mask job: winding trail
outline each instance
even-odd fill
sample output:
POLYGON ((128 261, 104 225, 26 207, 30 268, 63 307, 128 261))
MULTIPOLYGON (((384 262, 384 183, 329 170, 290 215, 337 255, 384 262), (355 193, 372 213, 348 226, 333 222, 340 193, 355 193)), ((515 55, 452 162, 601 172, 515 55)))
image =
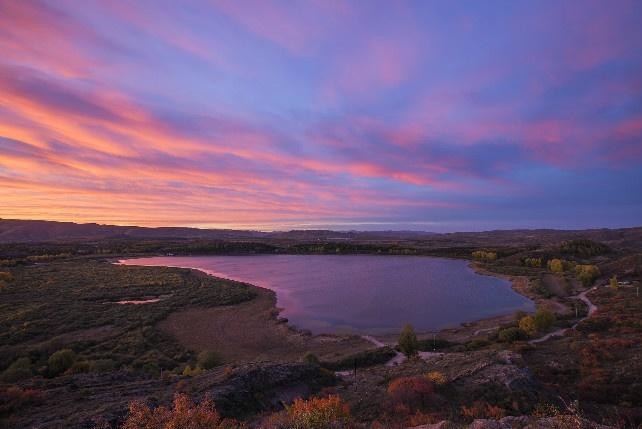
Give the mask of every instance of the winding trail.
POLYGON ((590 292, 596 290, 599 286, 594 286, 570 298, 580 300, 586 304, 588 308, 588 311, 586 316, 578 321, 570 328, 563 328, 549 333, 537 339, 530 340, 528 344, 535 344, 543 342, 553 337, 558 337, 563 336, 568 329, 574 329, 583 321, 591 317, 597 310, 597 306, 592 303, 589 299, 587 295, 590 292))
MULTIPOLYGON (((385 366, 391 367, 402 363, 407 360, 406 356, 402 353, 398 351, 393 348, 396 354, 395 356, 385 363, 385 366)), ((369 335, 366 335, 361 337, 378 347, 384 347, 388 344, 386 344, 369 335)), ((431 358, 435 356, 439 356, 443 354, 439 352, 418 352, 419 358, 426 360, 431 358)))
MULTIPOLYGON (((587 295, 598 288, 598 286, 594 286, 570 298, 579 300, 583 302, 587 305, 588 311, 586 316, 579 320, 570 328, 564 328, 556 330, 536 339, 530 340, 528 344, 537 344, 548 340, 553 337, 558 337, 563 336, 568 329, 574 329, 583 321, 591 317, 598 309, 596 305, 591 302, 587 295)), ((390 367, 401 364, 407 360, 406 356, 393 348, 396 355, 383 365, 390 367)), ((384 347, 388 345, 369 335, 363 335, 362 338, 367 341, 378 347, 384 347)), ((442 352, 419 352, 418 354, 421 359, 427 360, 433 357, 444 355, 442 352)), ((483 332, 491 331, 500 327, 494 326, 489 328, 480 329, 474 332, 472 336, 476 336, 483 332)), ((351 369, 344 371, 336 371, 336 375, 345 377, 354 373, 351 369)))

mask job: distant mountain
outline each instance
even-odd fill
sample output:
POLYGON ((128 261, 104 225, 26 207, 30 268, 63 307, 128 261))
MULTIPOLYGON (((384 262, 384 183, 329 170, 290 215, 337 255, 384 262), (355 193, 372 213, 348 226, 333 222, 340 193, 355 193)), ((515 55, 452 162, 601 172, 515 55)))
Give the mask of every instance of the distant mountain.
POLYGON ((247 231, 219 229, 204 229, 181 227, 168 227, 152 228, 132 226, 101 225, 93 223, 81 224, 70 222, 63 222, 32 220, 16 220, 0 219, 0 243, 25 242, 38 242, 76 240, 92 240, 122 238, 159 239, 163 238, 208 239, 237 239, 260 238, 266 233, 255 231, 247 231))
POLYGON ((16 220, 0 219, 0 243, 80 241, 111 239, 196 239, 221 240, 266 241, 272 243, 333 242, 350 241, 354 243, 420 243, 431 248, 444 247, 479 247, 548 245, 568 240, 588 239, 605 243, 617 247, 642 248, 642 227, 615 229, 565 230, 542 229, 532 230, 502 230, 479 232, 436 233, 416 231, 343 231, 321 230, 299 230, 268 232, 224 229, 204 229, 181 227, 164 227, 154 228, 131 226, 122 226, 34 220, 16 220))

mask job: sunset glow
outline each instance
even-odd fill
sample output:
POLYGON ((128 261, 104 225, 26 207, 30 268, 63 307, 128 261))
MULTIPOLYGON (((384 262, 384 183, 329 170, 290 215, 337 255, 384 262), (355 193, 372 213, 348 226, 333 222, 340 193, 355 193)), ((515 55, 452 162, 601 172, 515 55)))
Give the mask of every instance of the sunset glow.
POLYGON ((245 1, 0 1, 0 217, 157 226, 187 226, 260 229, 322 228, 345 229, 406 229, 440 231, 546 227, 559 228, 618 227, 640 225, 642 209, 642 1, 439 2, 245 1))

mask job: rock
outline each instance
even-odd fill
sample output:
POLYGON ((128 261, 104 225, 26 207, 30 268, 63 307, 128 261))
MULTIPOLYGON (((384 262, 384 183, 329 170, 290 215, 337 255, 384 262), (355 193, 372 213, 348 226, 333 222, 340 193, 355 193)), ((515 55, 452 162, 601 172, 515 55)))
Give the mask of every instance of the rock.
POLYGON ((237 417, 265 411, 280 409, 283 403, 288 403, 298 397, 306 397, 323 387, 335 383, 334 374, 324 370, 317 365, 306 363, 285 363, 283 364, 265 364, 243 367, 237 370, 224 383, 212 386, 205 391, 212 396, 221 415, 228 417, 237 417))

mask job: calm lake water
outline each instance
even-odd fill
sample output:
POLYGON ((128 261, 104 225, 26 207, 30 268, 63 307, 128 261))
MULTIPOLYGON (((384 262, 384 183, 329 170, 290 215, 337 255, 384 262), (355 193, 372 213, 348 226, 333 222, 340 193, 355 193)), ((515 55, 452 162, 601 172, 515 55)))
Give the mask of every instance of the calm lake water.
POLYGON ((173 266, 199 269, 214 275, 261 286, 276 291, 278 306, 283 309, 281 315, 289 319, 292 325, 318 333, 357 333, 380 334, 398 332, 405 323, 410 323, 419 331, 430 331, 519 310, 531 311, 534 307, 532 301, 514 292, 506 280, 476 274, 468 265, 467 261, 428 257, 353 255, 259 255, 247 256, 154 257, 121 261, 129 265, 173 266))

